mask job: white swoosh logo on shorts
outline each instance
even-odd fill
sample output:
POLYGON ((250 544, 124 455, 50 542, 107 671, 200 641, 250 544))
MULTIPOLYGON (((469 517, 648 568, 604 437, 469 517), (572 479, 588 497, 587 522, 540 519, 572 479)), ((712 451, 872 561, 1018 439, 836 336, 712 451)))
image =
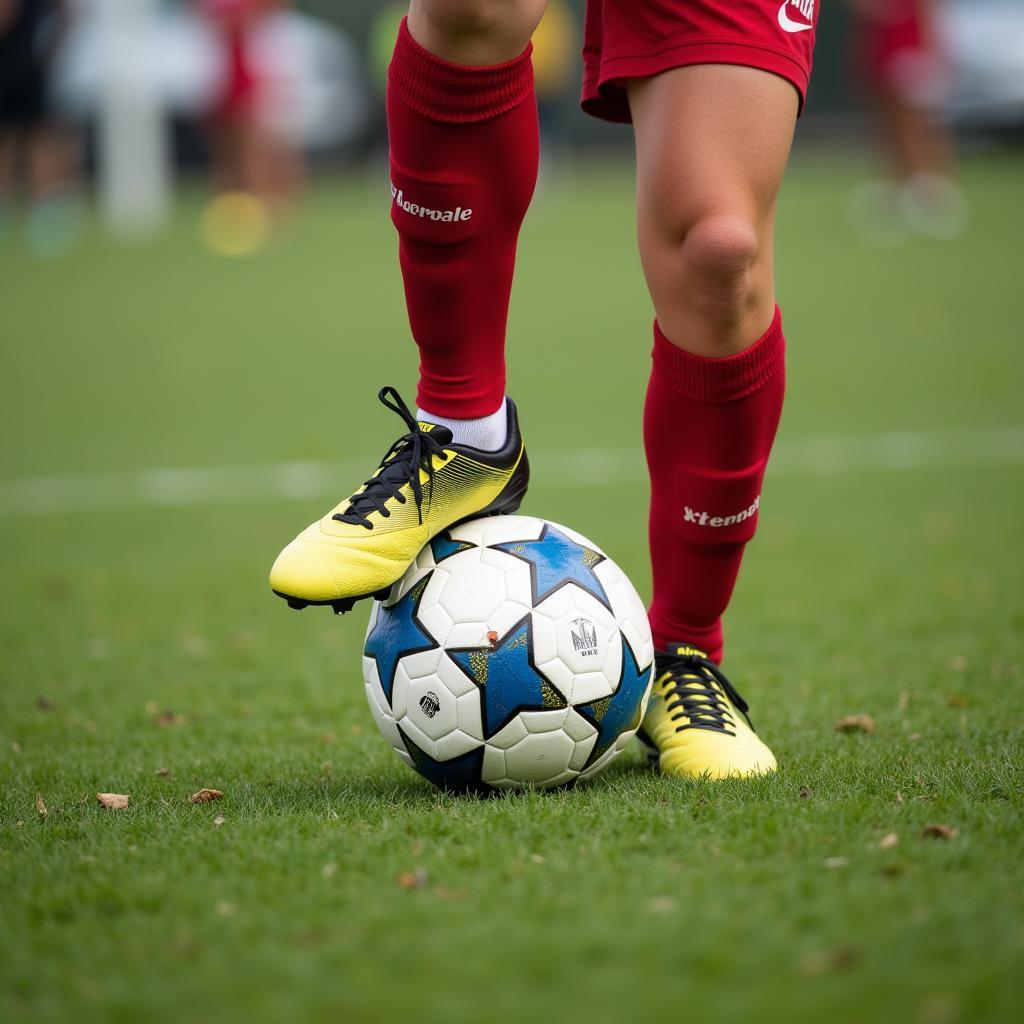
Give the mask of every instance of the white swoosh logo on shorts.
POLYGON ((813 26, 801 22, 795 21, 788 16, 787 9, 790 0, 785 0, 779 8, 778 17, 778 23, 783 30, 789 33, 796 33, 810 30, 813 26))

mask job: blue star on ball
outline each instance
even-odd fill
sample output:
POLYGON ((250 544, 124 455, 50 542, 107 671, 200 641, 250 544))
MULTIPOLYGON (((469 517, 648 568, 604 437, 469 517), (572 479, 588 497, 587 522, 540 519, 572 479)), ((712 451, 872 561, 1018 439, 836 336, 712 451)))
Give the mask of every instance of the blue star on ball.
POLYGON ((391 705, 395 674, 398 662, 403 658, 412 654, 435 649, 438 645, 419 621, 417 614, 422 597, 432 573, 428 574, 420 581, 393 606, 387 607, 382 605, 379 609, 376 623, 366 639, 364 653, 376 660, 381 684, 387 703, 391 705))
POLYGON ((446 531, 435 536, 430 543, 435 563, 439 563, 445 559, 462 551, 471 549, 476 546, 469 542, 453 540, 447 531, 446 531))
POLYGON ((532 659, 531 619, 527 615, 503 637, 487 647, 448 651, 449 657, 480 688, 484 734, 488 738, 496 734, 521 711, 565 708, 566 702, 535 666, 532 659))
POLYGON ((417 745, 399 727, 399 734, 418 772, 441 789, 451 792, 461 793, 485 790, 487 788, 481 781, 484 748, 481 746, 461 756, 445 761, 438 761, 417 745))
POLYGON ((617 739, 625 730, 637 728, 640 723, 641 701, 649 681, 652 667, 641 671, 634 653, 624 635, 622 641, 623 652, 620 678, 616 689, 611 696, 585 705, 578 705, 576 710, 598 730, 598 736, 587 762, 588 766, 597 760, 617 739))
POLYGON ((534 607, 561 587, 574 583, 594 597, 611 611, 610 602, 602 584, 593 571, 605 559, 604 555, 571 539, 551 524, 546 522, 538 540, 523 540, 497 544, 491 546, 525 561, 530 567, 534 607))

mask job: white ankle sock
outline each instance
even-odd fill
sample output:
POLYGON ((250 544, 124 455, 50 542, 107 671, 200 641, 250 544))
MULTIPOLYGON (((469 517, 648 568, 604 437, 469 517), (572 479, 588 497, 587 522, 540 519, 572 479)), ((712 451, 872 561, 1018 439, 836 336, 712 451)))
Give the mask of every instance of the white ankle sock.
POLYGON ((498 410, 488 416, 472 419, 458 419, 439 416, 421 408, 417 408, 417 419, 443 425, 451 430, 454 442, 487 451, 496 451, 504 446, 507 440, 507 412, 504 400, 498 410))

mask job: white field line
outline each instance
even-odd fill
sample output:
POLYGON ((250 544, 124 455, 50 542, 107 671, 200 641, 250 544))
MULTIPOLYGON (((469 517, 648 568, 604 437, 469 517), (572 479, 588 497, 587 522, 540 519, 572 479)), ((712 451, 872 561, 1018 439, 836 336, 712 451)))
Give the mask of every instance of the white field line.
MULTIPOLYGON (((47 476, 0 481, 0 517, 29 516, 130 507, 185 507, 279 500, 338 499, 369 471, 365 459, 334 462, 298 461, 270 464, 148 469, 124 473, 47 476)), ((880 471, 909 471, 931 468, 963 469, 978 466, 1024 467, 1024 425, 959 431, 905 432, 782 440, 776 445, 769 472, 771 476, 818 476, 880 471)), ((542 449, 529 451, 535 477, 549 487, 595 487, 619 482, 638 483, 647 478, 643 454, 639 448, 590 448, 574 450, 542 449)))

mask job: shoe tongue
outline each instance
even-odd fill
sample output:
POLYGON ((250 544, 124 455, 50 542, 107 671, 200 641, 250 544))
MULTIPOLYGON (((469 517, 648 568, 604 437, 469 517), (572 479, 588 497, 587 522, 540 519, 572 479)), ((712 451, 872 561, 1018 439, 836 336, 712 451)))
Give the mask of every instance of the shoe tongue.
POLYGON ((448 427, 430 422, 421 420, 418 424, 419 429, 430 436, 442 446, 448 445, 452 442, 453 436, 452 432, 448 427))
POLYGON ((707 658, 706 652, 691 645, 677 642, 669 644, 669 653, 679 657, 696 656, 702 658, 707 658))

